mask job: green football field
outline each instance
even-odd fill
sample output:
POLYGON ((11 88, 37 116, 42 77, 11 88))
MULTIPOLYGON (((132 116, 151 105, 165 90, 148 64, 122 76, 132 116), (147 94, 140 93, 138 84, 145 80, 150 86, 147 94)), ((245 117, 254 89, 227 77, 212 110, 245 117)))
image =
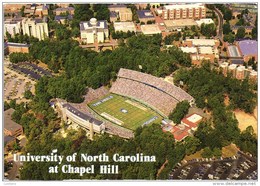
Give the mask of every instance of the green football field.
POLYGON ((133 130, 139 127, 140 126, 153 123, 160 123, 162 119, 162 118, 159 114, 147 107, 138 102, 128 98, 114 94, 109 94, 102 98, 102 99, 91 102, 91 103, 87 105, 104 118, 114 123, 126 128, 133 130))

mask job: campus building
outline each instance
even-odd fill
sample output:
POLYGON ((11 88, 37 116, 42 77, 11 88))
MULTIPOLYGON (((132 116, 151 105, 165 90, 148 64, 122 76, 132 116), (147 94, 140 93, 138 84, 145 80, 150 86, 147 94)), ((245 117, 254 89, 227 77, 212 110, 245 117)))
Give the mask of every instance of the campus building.
POLYGON ((12 120, 11 116, 14 112, 15 110, 11 108, 5 111, 4 112, 4 135, 6 136, 10 136, 17 137, 23 134, 23 130, 22 126, 18 124, 14 121, 12 120))
POLYGON ((34 15, 37 16, 41 17, 46 16, 48 16, 48 6, 46 5, 40 5, 36 7, 34 15))
POLYGON ((81 40, 87 43, 88 44, 92 44, 96 41, 99 43, 103 43, 109 36, 107 21, 103 20, 99 21, 98 22, 96 18, 91 18, 90 21, 80 23, 80 30, 81 40))
POLYGON ((157 34, 161 34, 161 31, 158 25, 156 24, 151 24, 147 25, 141 25, 141 30, 144 35, 150 35, 157 34))
POLYGON ((150 10, 138 10, 137 13, 138 17, 141 23, 142 22, 146 24, 148 21, 154 22, 152 21, 155 21, 155 18, 153 14, 150 10))
POLYGON ((72 7, 66 7, 64 8, 58 8, 54 10, 56 11, 54 11, 57 16, 60 15, 66 15, 64 14, 74 15, 74 13, 75 9, 72 7))
POLYGON ((40 40, 44 40, 44 39, 49 37, 49 32, 48 28, 47 19, 45 16, 43 19, 36 19, 26 18, 22 20, 22 27, 24 36, 26 33, 28 36, 32 36, 38 38, 40 40))
POLYGON ((206 16, 206 9, 204 5, 200 3, 195 3, 190 4, 181 4, 167 5, 163 7, 162 14, 162 18, 165 20, 185 19, 198 19, 205 18, 206 16))
POLYGON ((255 61, 258 61, 258 44, 256 40, 242 40, 237 42, 238 48, 245 62, 248 62, 250 58, 255 58, 255 61))
POLYGON ((215 59, 219 59, 219 52, 218 50, 219 42, 218 40, 210 39, 188 39, 184 41, 183 40, 182 47, 179 48, 184 52, 190 54, 192 60, 192 64, 199 65, 200 65, 203 60, 208 60, 212 63, 213 63, 215 59))
POLYGON ((198 114, 194 113, 194 114, 189 115, 185 117, 182 119, 180 124, 173 125, 171 124, 164 124, 162 128, 163 131, 166 132, 171 132, 173 135, 175 140, 177 141, 181 141, 185 139, 187 137, 193 135, 193 134, 197 129, 200 122, 202 121, 203 117, 198 114))
POLYGON ((60 99, 56 99, 55 109, 60 113, 62 118, 65 122, 71 124, 69 123, 75 124, 81 127, 90 131, 90 135, 92 139, 94 133, 98 133, 99 134, 104 132, 105 130, 105 123, 93 117, 90 113, 84 112, 84 113, 71 104, 66 102, 66 101, 60 99))
POLYGON ((29 44, 19 43, 6 42, 4 45, 5 51, 5 53, 9 53, 10 54, 15 52, 24 53, 29 53, 29 46, 30 46, 29 44))
POLYGON ((7 31, 13 38, 15 34, 20 34, 22 31, 22 19, 8 19, 4 21, 4 36, 6 36, 7 31))
POLYGON ((132 12, 130 8, 126 8, 128 7, 125 5, 112 5, 108 6, 108 8, 110 12, 110 22, 114 22, 118 20, 123 21, 121 22, 128 21, 132 21, 132 16, 133 16, 132 12))
POLYGON ((114 22, 114 26, 115 32, 120 31, 126 32, 130 31, 131 32, 136 32, 136 28, 134 23, 132 22, 114 22))

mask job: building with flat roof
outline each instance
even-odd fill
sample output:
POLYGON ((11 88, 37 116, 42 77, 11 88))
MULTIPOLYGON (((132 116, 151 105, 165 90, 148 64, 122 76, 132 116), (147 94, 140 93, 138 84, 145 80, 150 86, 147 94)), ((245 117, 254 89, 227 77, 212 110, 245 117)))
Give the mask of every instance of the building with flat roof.
POLYGON ((38 5, 40 6, 36 6, 35 12, 34 15, 37 16, 41 17, 46 16, 48 16, 48 6, 46 5, 38 5))
POLYGON ((11 116, 15 110, 11 108, 5 111, 4 112, 4 133, 7 137, 8 135, 10 136, 17 137, 23 134, 23 130, 22 126, 18 124, 14 121, 12 120, 11 116))
POLYGON ((60 14, 64 15, 66 14, 73 15, 74 15, 74 11, 75 11, 74 7, 66 7, 62 8, 58 8, 54 10, 55 14, 58 15, 62 15, 60 14))
POLYGON ((249 59, 253 57, 254 57, 257 62, 258 60, 258 44, 256 40, 245 40, 241 41, 238 41, 237 44, 240 52, 243 57, 244 61, 248 62, 249 59))
POLYGON ((55 110, 60 112, 62 118, 66 123, 70 123, 75 124, 79 126, 84 129, 88 129, 86 130, 90 131, 90 136, 93 140, 93 135, 94 133, 98 133, 99 134, 104 132, 105 130, 105 124, 104 122, 99 120, 94 117, 89 113, 85 111, 84 112, 80 110, 73 105, 69 103, 68 103, 64 100, 60 99, 56 99, 56 101, 54 105, 55 110))
POLYGON ((192 19, 179 19, 177 20, 164 20, 164 23, 167 29, 167 30, 172 31, 174 31, 178 29, 184 29, 186 27, 191 28, 189 27, 195 26, 198 24, 192 19))
POLYGON ((6 41, 5 46, 7 50, 6 52, 10 54, 16 52, 25 53, 29 53, 29 49, 30 45, 29 44, 19 43, 7 42, 6 41))
POLYGON ((63 15, 57 15, 59 16, 55 16, 54 20, 61 24, 65 24, 66 19, 68 21, 69 21, 73 19, 73 17, 74 16, 70 15, 65 16, 67 15, 61 16, 63 15))
POLYGON ((123 21, 132 21, 132 16, 133 16, 132 12, 130 8, 126 8, 128 7, 125 5, 118 4, 116 5, 112 5, 108 6, 108 8, 110 12, 110 22, 114 22, 118 20, 123 21))
POLYGON ((187 39, 183 41, 182 45, 185 46, 191 47, 192 46, 210 46, 214 47, 212 46, 218 47, 220 43, 219 40, 215 39, 187 39))
POLYGON ((220 68, 221 68, 224 75, 226 78, 228 71, 228 67, 229 63, 227 62, 222 62, 224 63, 220 64, 220 68))
POLYGON ((181 124, 185 125, 186 126, 194 131, 196 131, 199 123, 202 121, 203 117, 198 114, 192 114, 187 116, 181 120, 181 124))
POLYGON ((257 9, 258 9, 257 7, 257 3, 233 3, 232 2, 231 7, 234 12, 235 9, 235 11, 239 10, 240 11, 247 9, 252 13, 257 13, 257 9))
POLYGON ((180 47, 181 50, 185 53, 193 54, 197 54, 198 52, 196 47, 180 47))
POLYGON ((130 31, 131 32, 136 32, 136 28, 134 23, 132 22, 114 22, 114 26, 115 32, 120 31, 126 32, 130 31))
POLYGON ((228 51, 227 49, 228 55, 228 56, 233 58, 237 58, 241 57, 240 53, 237 47, 238 46, 232 45, 230 45, 227 47, 228 51))
POLYGON ((185 4, 181 4, 165 5, 163 8, 162 14, 162 18, 165 20, 186 19, 198 19, 205 18, 206 16, 206 9, 204 5, 200 3, 189 3, 185 4))
POLYGON ((206 24, 211 24, 215 22, 210 18, 204 18, 202 19, 194 21, 197 23, 197 27, 198 25, 200 28, 203 23, 206 24))
POLYGON ((146 35, 161 34, 161 30, 160 30, 158 25, 156 24, 152 24, 148 25, 141 25, 141 29, 142 33, 146 35))
POLYGON ((181 141, 185 139, 186 137, 190 136, 196 131, 199 124, 202 121, 203 117, 198 114, 195 113, 187 116, 181 120, 181 124, 174 125, 168 124, 163 124, 162 129, 165 132, 169 132, 173 134, 175 140, 177 141, 181 141))
POLYGON ((246 70, 245 66, 238 66, 236 70, 236 78, 240 80, 244 79, 245 77, 245 70, 246 70))
POLYGON ((80 22, 80 30, 81 40, 89 44, 93 44, 96 40, 98 43, 102 43, 106 40, 105 39, 109 37, 109 33, 108 28, 107 21, 103 20, 97 21, 97 19, 95 18, 91 18, 90 21, 84 22, 80 22))
POLYGON ((155 18, 153 14, 150 10, 137 10, 137 14, 140 21, 141 22, 145 23, 145 24, 149 21, 155 21, 155 18))
POLYGON ((212 63, 216 60, 214 59, 219 59, 219 52, 217 48, 218 44, 215 40, 196 39, 188 39, 186 40, 185 40, 180 48, 183 52, 188 53, 189 53, 192 61, 192 64, 196 65, 200 65, 203 60, 208 60, 212 63))
POLYGON ((9 20, 5 20, 4 23, 4 36, 6 36, 7 31, 13 38, 15 34, 19 34, 22 33, 22 19, 7 19, 9 20))
POLYGON ((44 39, 49 37, 49 33, 47 21, 47 17, 42 18, 44 19, 38 18, 36 19, 26 18, 22 20, 22 27, 24 36, 26 33, 28 36, 32 36, 38 38, 40 40, 44 40, 44 39))

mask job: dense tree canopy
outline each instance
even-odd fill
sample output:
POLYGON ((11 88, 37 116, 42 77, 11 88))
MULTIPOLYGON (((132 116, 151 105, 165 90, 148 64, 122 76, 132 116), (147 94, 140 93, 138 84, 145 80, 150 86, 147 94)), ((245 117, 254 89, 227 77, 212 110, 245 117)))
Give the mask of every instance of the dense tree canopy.
POLYGON ((78 46, 78 42, 71 40, 52 41, 48 40, 41 41, 31 47, 30 53, 33 58, 37 59, 47 64, 49 68, 55 72, 64 71, 63 75, 61 76, 48 79, 48 91, 41 94, 49 93, 50 97, 58 97, 66 99, 73 102, 78 102, 82 99, 80 98, 85 92, 84 87, 88 86, 93 88, 97 88, 103 85, 108 85, 120 68, 126 68, 136 70, 140 70, 138 66, 142 65, 142 71, 159 77, 163 77, 171 73, 176 70, 178 65, 185 66, 191 66, 191 60, 188 54, 184 53, 176 47, 172 47, 168 50, 162 51, 160 50, 161 40, 161 35, 150 36, 141 35, 137 36, 133 36, 128 39, 125 45, 112 51, 107 50, 99 53, 89 50, 85 50, 78 46))
POLYGON ((216 34, 216 27, 214 23, 208 24, 202 23, 201 26, 201 33, 205 36, 209 37, 217 35, 216 34))
POLYGON ((179 102, 176 106, 176 107, 172 112, 171 114, 170 112, 169 118, 175 122, 176 124, 180 124, 180 123, 183 118, 188 112, 188 110, 190 106, 188 102, 189 101, 181 101, 183 102, 179 102))

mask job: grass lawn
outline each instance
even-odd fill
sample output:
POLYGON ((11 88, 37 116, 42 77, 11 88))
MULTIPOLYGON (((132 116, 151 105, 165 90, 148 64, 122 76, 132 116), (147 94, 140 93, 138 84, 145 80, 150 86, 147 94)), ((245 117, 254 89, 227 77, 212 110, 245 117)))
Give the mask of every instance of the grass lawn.
POLYGON ((102 99, 91 102, 88 106, 100 115, 102 114, 102 117, 112 122, 120 125, 124 127, 129 129, 134 130, 140 126, 142 126, 145 122, 152 123, 160 123, 162 119, 162 118, 159 114, 147 107, 138 102, 126 97, 121 96, 114 94, 109 94, 102 98, 102 99), (154 119, 154 120, 150 122, 147 121, 154 119), (120 122, 120 124, 116 122, 115 121, 115 120, 119 122, 120 122), (104 112, 105 114, 107 116, 104 116, 104 112), (158 118, 153 118, 156 117, 158 118))

